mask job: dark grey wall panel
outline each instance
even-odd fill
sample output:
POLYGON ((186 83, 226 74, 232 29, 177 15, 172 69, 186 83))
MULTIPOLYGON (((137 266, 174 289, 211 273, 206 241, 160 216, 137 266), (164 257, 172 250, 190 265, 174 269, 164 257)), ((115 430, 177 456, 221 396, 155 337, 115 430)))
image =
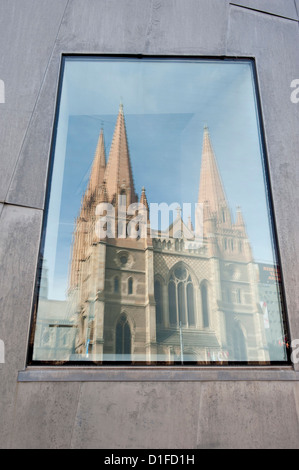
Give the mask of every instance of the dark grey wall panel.
POLYGON ((0 414, 1 418, 0 439, 0 447, 6 447, 12 423, 12 415, 14 404, 16 384, 16 372, 25 366, 29 324, 31 313, 31 308, 41 225, 42 212, 14 206, 4 205, 0 219, 0 263, 1 267, 0 274, 0 339, 4 341, 5 347, 5 363, 2 367, 0 385, 0 414))
POLYGON ((4 201, 12 174, 23 141, 24 131, 30 122, 30 114, 34 108, 58 31, 67 0, 39 0, 0 0, 0 7, 0 78, 5 82, 5 104, 1 104, 1 114, 8 111, 12 114, 5 116, 5 125, 10 128, 8 139, 4 139, 2 134, 3 130, 1 124, 0 147, 0 201, 4 201), (6 140, 14 142, 8 149, 6 140))
POLYGON ((86 384, 56 383, 41 383, 19 384, 13 433, 10 446, 14 448, 56 448, 147 449, 204 449, 231 448, 235 449, 256 448, 298 448, 299 436, 297 421, 297 409, 299 402, 299 383, 247 382, 168 383, 90 383, 86 384))
POLYGON ((298 52, 299 34, 298 23, 291 21, 254 12, 236 7, 231 7, 230 28, 228 40, 228 54, 246 54, 256 56, 258 77, 260 88, 266 140, 269 160, 270 174, 280 249, 282 257, 282 262, 292 338, 299 338, 299 293, 297 287, 299 283, 298 263, 299 241, 297 234, 299 229, 299 212, 298 195, 296 190, 299 186, 298 157, 299 139, 299 105, 292 103, 290 98, 292 90, 290 86, 292 80, 299 77, 299 69, 298 52))
POLYGON ((47 72, 47 78, 43 84, 36 106, 33 112, 20 155, 6 199, 8 203, 21 205, 36 208, 43 208, 44 204, 51 143, 58 86, 60 63, 60 55, 57 55, 51 59, 47 72))
POLYGON ((38 0, 0 0, 1 11, 0 22, 0 44, 1 52, 0 61, 1 79, 5 80, 6 90, 6 109, 11 109, 23 111, 32 111, 40 88, 59 28, 67 0, 38 0))
POLYGON ((298 429, 296 407, 298 403, 298 384, 284 383, 251 383, 237 382, 233 384, 219 383, 206 383, 202 384, 198 429, 197 448, 252 449, 260 449, 299 448, 299 433, 298 429))
POLYGON ((60 32, 58 41, 60 48, 67 51, 105 53, 131 52, 138 53, 172 53, 221 54, 224 50, 226 33, 228 2, 221 0, 212 1, 208 0, 189 0, 185 2, 178 0, 126 0, 122 1, 116 0, 72 0, 67 9, 64 22, 60 32))
POLYGON ((298 19, 298 13, 294 2, 298 0, 231 0, 230 4, 235 4, 255 9, 259 11, 267 12, 272 14, 286 17, 292 19, 298 19))
POLYGON ((159 384, 155 383, 101 383, 83 384, 77 413, 72 442, 72 448, 155 448, 159 449, 168 448, 194 448, 196 441, 199 403, 200 399, 200 387, 194 384, 172 383, 159 384), (100 401, 103 406, 96 406, 100 401))

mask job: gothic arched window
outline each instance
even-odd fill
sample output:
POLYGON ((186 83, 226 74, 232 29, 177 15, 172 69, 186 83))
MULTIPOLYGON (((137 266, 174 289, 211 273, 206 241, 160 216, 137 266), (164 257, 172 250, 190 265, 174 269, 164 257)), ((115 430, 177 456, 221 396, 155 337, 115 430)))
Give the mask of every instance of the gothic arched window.
POLYGON ((162 287, 160 281, 156 280, 154 284, 154 291, 156 306, 156 322, 157 324, 161 324, 163 320, 163 306, 162 287))
POLYGON ((129 324, 126 315, 122 315, 119 320, 116 326, 116 354, 123 354, 130 355, 131 353, 131 332, 129 324))
POLYGON ((208 296, 208 291, 207 287, 205 283, 204 282, 201 286, 201 301, 202 309, 203 327, 207 328, 208 326, 209 328, 209 315, 208 296))
POLYGON ((174 269, 170 277, 168 286, 169 308, 169 323, 172 325, 177 325, 181 322, 182 326, 195 326, 196 323, 195 318, 194 291, 191 277, 187 269, 183 266, 179 266, 174 269))

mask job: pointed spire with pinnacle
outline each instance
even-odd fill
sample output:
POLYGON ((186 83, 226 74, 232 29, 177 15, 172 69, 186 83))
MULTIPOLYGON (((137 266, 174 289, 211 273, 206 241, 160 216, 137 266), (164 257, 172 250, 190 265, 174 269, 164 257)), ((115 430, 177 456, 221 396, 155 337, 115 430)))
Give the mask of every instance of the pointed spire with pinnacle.
POLYGON ((126 188, 127 204, 131 204, 133 202, 137 202, 136 199, 133 177, 130 159, 123 109, 122 102, 120 106, 111 146, 107 165, 105 175, 108 196, 110 201, 117 199, 121 186, 126 188))
POLYGON ((104 144, 104 140, 103 129, 101 129, 96 149, 93 163, 89 181, 89 189, 91 193, 100 188, 104 181, 104 177, 106 166, 105 148, 104 144))
POLYGON ((202 156, 199 191, 198 202, 201 203, 209 203, 209 208, 211 212, 218 212, 220 208, 228 207, 225 194, 213 149, 210 138, 208 127, 205 125, 204 130, 202 156))

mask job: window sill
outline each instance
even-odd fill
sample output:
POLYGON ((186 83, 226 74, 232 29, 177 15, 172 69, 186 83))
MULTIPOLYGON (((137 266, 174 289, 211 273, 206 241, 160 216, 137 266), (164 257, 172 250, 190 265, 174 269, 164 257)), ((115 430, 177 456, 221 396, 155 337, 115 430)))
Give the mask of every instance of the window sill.
POLYGON ((299 381, 299 370, 294 370, 293 366, 286 366, 260 366, 254 367, 248 366, 238 367, 221 366, 209 367, 163 367, 163 368, 147 366, 149 367, 132 366, 128 367, 111 366, 103 367, 49 367, 31 366, 18 373, 18 382, 115 382, 199 382, 222 381, 299 381))

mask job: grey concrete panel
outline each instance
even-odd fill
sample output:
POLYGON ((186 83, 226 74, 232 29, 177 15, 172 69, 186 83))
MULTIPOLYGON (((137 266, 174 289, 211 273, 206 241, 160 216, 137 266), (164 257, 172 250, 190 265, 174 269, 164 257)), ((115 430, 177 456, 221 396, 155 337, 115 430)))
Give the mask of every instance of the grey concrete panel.
POLYGON ((18 388, 14 428, 10 445, 13 448, 60 448, 143 449, 200 448, 204 449, 223 448, 241 449, 246 448, 299 448, 299 434, 297 420, 297 412, 299 400, 299 385, 288 382, 284 383, 222 382, 205 382, 200 384, 181 383, 163 384, 118 383, 60 384, 46 383, 19 384, 18 388), (260 418, 267 416, 267 422, 260 418))
POLYGON ((299 448, 299 435, 296 406, 297 406, 298 384, 284 383, 251 383, 237 382, 233 384, 216 382, 217 383, 203 383, 202 385, 196 448, 255 449, 299 448))
POLYGON ((68 51, 79 52, 110 53, 126 53, 179 54, 222 54, 225 49, 225 40, 227 21, 228 4, 226 0, 213 2, 209 0, 190 0, 186 2, 179 0, 151 0, 126 0, 122 1, 116 0, 87 0, 83 2, 79 0, 73 0, 67 9, 64 22, 59 35, 59 41, 62 47, 68 51))
POLYGON ((5 361, 0 372, 0 414, 1 418, 0 439, 0 446, 5 448, 10 433, 15 395, 17 372, 25 367, 28 337, 28 332, 31 310, 32 296, 35 276, 42 215, 40 211, 12 206, 4 205, 0 219, 0 263, 1 267, 0 274, 0 339, 4 341, 5 347, 5 361))
POLYGON ((0 113, 0 201, 4 202, 14 170, 16 163, 26 132, 27 127, 30 120, 31 113, 6 109, 4 106, 0 113))
POLYGON ((22 150, 7 198, 7 202, 43 209, 50 147, 58 82, 59 62, 61 53, 131 53, 158 54, 205 54, 209 55, 224 54, 228 6, 227 1, 214 3, 209 0, 202 0, 199 8, 197 0, 191 0, 187 2, 168 0, 163 2, 142 0, 108 1, 102 0, 72 0, 67 8, 56 43, 55 48, 22 150))
POLYGON ((4 201, 19 153, 28 124, 38 96, 53 48, 67 0, 42 1, 30 0, 1 0, 0 5, 1 10, 0 21, 0 79, 4 81, 5 87, 5 103, 0 105, 0 185, 0 201, 4 201))
POLYGON ((6 97, 5 108, 23 112, 32 111, 38 95, 59 28, 67 0, 28 0, 1 0, 0 5, 1 12, 0 19, 0 77, 5 83, 6 97))
POLYGON ((165 383, 161 384, 153 383, 84 383, 82 387, 71 446, 75 448, 102 448, 106 449, 117 448, 123 449, 128 448, 155 448, 159 449, 178 448, 193 448, 196 442, 198 414, 201 387, 197 384, 184 383, 165 383))
POLYGON ((37 106, 33 114, 13 177, 6 199, 8 203, 38 208, 43 208, 46 189, 47 172, 49 163, 56 102, 58 80, 60 65, 60 56, 58 55, 52 58, 47 74, 47 79, 44 84, 37 102, 37 106))
POLYGON ((231 0, 230 3, 239 5, 258 10, 258 11, 270 13, 276 15, 282 16, 288 18, 298 20, 298 13, 295 5, 294 0, 231 0))
POLYGON ((299 37, 298 23, 287 20, 233 7, 231 11, 230 28, 228 39, 228 54, 239 55, 256 55, 258 79, 261 96, 262 113, 264 119, 265 135, 268 153, 270 176, 280 251, 282 259, 282 264, 288 311, 292 339, 299 338, 299 293, 297 288, 299 281, 298 267, 299 263, 299 239, 296 234, 299 230, 299 198, 297 190, 299 186, 298 158, 299 138, 299 104, 291 103, 291 81, 299 77, 298 45, 299 37))
POLYGON ((76 414, 80 384, 70 384, 61 383, 58 387, 54 384, 48 383, 43 384, 32 384, 28 387, 21 384, 18 387, 16 401, 16 418, 14 422, 12 437, 9 447, 17 449, 65 449, 70 448, 72 429, 76 414))

